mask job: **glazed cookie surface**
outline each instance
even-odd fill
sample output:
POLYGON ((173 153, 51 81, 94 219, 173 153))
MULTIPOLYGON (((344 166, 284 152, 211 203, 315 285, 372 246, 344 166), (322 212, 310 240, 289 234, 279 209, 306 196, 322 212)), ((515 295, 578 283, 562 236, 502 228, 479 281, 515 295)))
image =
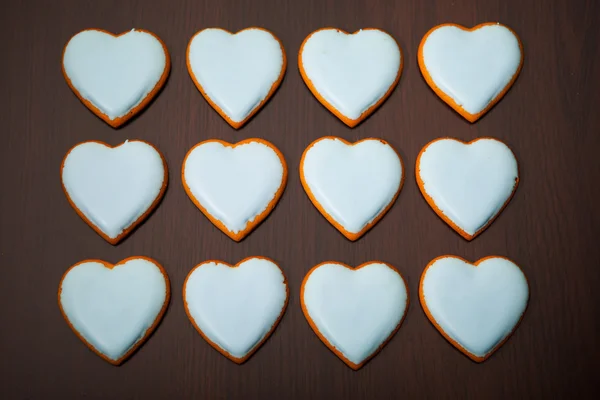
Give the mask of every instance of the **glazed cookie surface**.
POLYGON ((516 328, 526 309, 529 297, 529 288, 525 275, 519 267, 506 258, 493 256, 484 258, 472 264, 463 259, 453 256, 441 256, 429 263, 422 275, 419 291, 421 304, 427 316, 444 337, 460 351, 476 362, 483 362, 504 343, 516 328))
POLYGON ((62 64, 64 77, 70 87, 81 101, 96 115, 115 128, 119 127, 145 107, 154 98, 165 83, 170 70, 170 58, 165 45, 155 34, 144 30, 136 29, 116 35, 99 29, 87 29, 73 36, 64 49, 62 64))
POLYGON ((93 351, 111 364, 118 365, 125 361, 152 333, 162 318, 170 298, 169 280, 165 271, 157 262, 145 257, 131 257, 114 265, 100 260, 86 260, 74 265, 64 274, 59 286, 58 299, 60 309, 66 321, 77 336, 93 351))
POLYGON ((307 194, 312 202, 331 224, 350 240, 357 240, 380 220, 394 203, 402 187, 404 176, 404 170, 401 159, 395 150, 386 141, 371 138, 352 143, 336 137, 323 137, 309 145, 302 156, 300 167, 301 182, 307 194))
POLYGON ((262 28, 250 27, 234 34, 219 28, 208 28, 197 33, 189 42, 187 53, 187 63, 189 74, 200 92, 212 107, 233 127, 237 129, 243 126, 266 102, 273 94, 282 81, 287 64, 285 52, 282 44, 272 33, 262 28))
POLYGON ((118 243, 143 221, 158 204, 163 196, 168 182, 167 165, 161 153, 149 143, 137 140, 128 141, 113 147, 101 142, 91 141, 81 143, 73 147, 64 158, 61 169, 61 177, 63 188, 69 202, 81 218, 106 240, 113 245, 118 243))
POLYGON ((481 138, 467 143, 451 138, 441 138, 431 142, 422 149, 417 159, 416 168, 417 183, 426 200, 436 213, 457 232, 467 240, 471 240, 485 230, 507 205, 517 188, 519 181, 519 174, 517 161, 511 150, 501 141, 491 138, 481 138))
POLYGON ((391 93, 397 84, 401 74, 403 62, 401 50, 393 37, 378 29, 364 29, 351 34, 335 28, 324 28, 311 33, 304 41, 300 49, 298 63, 301 74, 306 84, 315 97, 330 111, 350 127, 354 127, 376 110, 391 93))
POLYGON ((289 292, 285 276, 277 264, 265 257, 250 257, 233 266, 220 261, 207 261, 195 267, 186 278, 183 289, 183 299, 186 312, 193 325, 203 338, 214 348, 226 357, 239 364, 244 362, 268 339, 286 310, 289 292))
POLYGON ((332 261, 322 263, 312 268, 303 280, 301 291, 301 303, 304 314, 311 327, 324 344, 352 369, 358 370, 388 342, 401 325, 409 302, 407 286, 403 278, 396 269, 384 263, 376 261, 366 263, 356 268, 352 268, 344 264, 332 261))
POLYGON ((192 201, 211 222, 231 238, 237 241, 241 240, 255 228, 273 209, 284 191, 287 180, 287 167, 284 157, 276 147, 265 140, 253 138, 233 144, 218 140, 210 140, 199 143, 190 150, 183 161, 182 178, 185 190, 192 201))
POLYGON ((521 69, 523 61, 523 51, 519 38, 511 29, 498 23, 484 23, 470 29, 454 24, 442 24, 431 29, 422 40, 418 52, 418 60, 421 71, 427 83, 441 99, 470 122, 477 121, 502 98, 515 81, 521 69))

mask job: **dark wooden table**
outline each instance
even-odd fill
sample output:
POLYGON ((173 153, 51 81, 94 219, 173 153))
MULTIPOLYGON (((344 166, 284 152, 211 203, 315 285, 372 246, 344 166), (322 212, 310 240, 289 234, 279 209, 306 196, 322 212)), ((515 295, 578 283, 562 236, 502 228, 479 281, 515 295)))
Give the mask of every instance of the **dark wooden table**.
POLYGON ((13 0, 2 4, 0 53, 2 57, 0 175, 1 352, 0 399, 84 398, 209 399, 568 398, 582 397, 597 385, 599 348, 600 222, 600 2, 593 0, 453 0, 359 0, 153 1, 13 0), (140 351, 121 367, 113 367, 89 351, 68 328, 57 307, 56 292, 61 275, 71 265, 83 259, 98 258, 114 262, 133 255, 146 255, 162 262, 172 281, 172 301, 161 325, 140 351), (511 339, 485 363, 477 365, 449 345, 427 320, 417 300, 418 281, 426 263, 441 254, 454 254, 474 261, 491 254, 508 256, 523 268, 531 284, 531 301, 523 321, 511 339), (354 266, 376 258, 396 266, 407 278, 412 300, 404 325, 379 355, 356 373, 347 367, 318 340, 303 317, 299 302, 299 287, 306 272, 316 263, 334 259, 354 266), (289 279, 291 294, 288 310, 272 337, 245 365, 238 366, 219 354, 198 335, 185 316, 181 295, 183 280, 193 266, 210 258, 234 263, 253 254, 277 259, 289 279), (66 150, 80 141, 98 139, 114 145, 135 137, 153 143, 165 154, 172 180, 162 203, 148 221, 117 247, 106 243, 74 213, 61 190, 59 167, 66 150), (67 87, 60 70, 62 48, 72 35, 91 26, 119 33, 135 27, 153 31, 165 41, 172 58, 172 72, 164 90, 145 112, 118 131, 111 128, 86 109, 67 87), (185 153, 197 142, 212 137, 232 142, 256 136, 273 142, 284 154, 290 168, 288 187, 272 215, 245 240, 237 244, 223 234, 196 209, 183 190, 179 171, 185 153), (405 163, 407 180, 396 204, 375 228, 355 243, 349 242, 316 211, 302 189, 297 170, 303 149, 316 138, 332 134, 352 141, 367 137, 382 137, 398 149, 405 163), (512 202, 486 232, 469 244, 442 222, 425 203, 414 180, 414 161, 423 144, 446 134, 467 141, 484 135, 503 139, 514 151, 521 166, 521 183, 512 202), (488 21, 499 21, 515 29, 525 46, 525 63, 519 79, 503 100, 474 126, 466 122, 433 94, 420 75, 415 58, 420 38, 437 23, 454 22, 469 26, 488 21), (346 127, 314 99, 305 86, 297 70, 297 51, 306 34, 326 25, 353 31, 363 27, 378 27, 394 35, 403 49, 406 64, 398 87, 377 113, 353 130, 346 127), (284 44, 290 65, 282 85, 271 101, 242 129, 234 132, 202 98, 187 73, 184 54, 189 39, 198 29, 216 26, 234 31, 253 25, 269 28, 284 44))

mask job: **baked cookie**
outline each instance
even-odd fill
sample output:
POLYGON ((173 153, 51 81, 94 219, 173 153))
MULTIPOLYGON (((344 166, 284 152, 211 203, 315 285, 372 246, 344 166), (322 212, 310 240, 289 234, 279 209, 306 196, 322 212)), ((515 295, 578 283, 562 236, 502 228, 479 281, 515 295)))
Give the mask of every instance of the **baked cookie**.
POLYGON ((402 70, 403 60, 400 48, 393 37, 378 29, 363 29, 351 34, 335 28, 323 28, 312 33, 305 39, 300 48, 298 59, 299 70, 304 81, 315 97, 331 112, 350 127, 354 127, 376 110, 391 93, 397 84, 402 70))
POLYGON ((446 339, 460 351, 476 362, 485 361, 508 339, 519 323, 526 309, 529 296, 529 287, 525 276, 519 267, 506 258, 493 256, 484 258, 472 264, 461 258, 453 256, 442 256, 430 261, 422 275, 419 290, 421 304, 428 318, 446 339))
POLYGON ((71 329, 90 349, 105 360, 115 365, 120 365, 145 341, 156 328, 165 312, 170 299, 170 288, 168 276, 162 267, 155 261, 145 257, 130 257, 114 265, 101 260, 86 260, 78 263, 68 269, 61 279, 58 292, 58 302, 60 310, 71 329))
POLYGON ((232 266, 220 261, 207 261, 195 267, 186 278, 183 288, 183 297, 185 310, 192 324, 204 339, 214 348, 227 358, 239 364, 244 362, 264 343, 274 330, 282 317, 287 305, 289 293, 287 282, 283 272, 275 262, 263 257, 249 257, 232 266))
POLYGON ((271 143, 261 139, 252 138, 233 144, 218 140, 208 140, 195 145, 187 154, 182 165, 182 179, 185 190, 192 201, 208 219, 224 233, 236 241, 240 241, 267 217, 281 197, 287 182, 287 165, 281 152, 271 143))
POLYGON ((431 29, 421 41, 418 52, 418 61, 420 69, 427 83, 441 99, 466 119, 473 123, 480 118, 500 100, 513 84, 521 69, 523 61, 522 45, 517 35, 509 28, 498 23, 484 23, 469 29, 456 24, 442 24, 431 29))
POLYGON ((96 141, 83 142, 70 149, 63 160, 61 167, 61 177, 63 189, 70 204, 81 218, 101 236, 110 243, 114 245, 120 241, 145 219, 158 204, 163 196, 168 182, 167 165, 161 153, 149 143, 137 140, 129 140, 115 147, 96 141))
POLYGON ((263 28, 251 27, 234 33, 218 28, 210 28, 202 30, 195 34, 190 41, 187 50, 187 64, 189 73, 197 88, 210 105, 235 129, 241 128, 266 102, 274 93, 282 81, 287 65, 285 51, 279 39, 263 28))
POLYGON ((466 240, 471 240, 488 227, 509 202, 517 188, 519 181, 519 174, 517 161, 511 150, 501 141, 491 138, 480 138, 467 143, 451 138, 441 138, 428 143, 419 153, 416 164, 416 179, 421 192, 432 209, 448 224, 466 240))
POLYGON ((338 262, 324 262, 312 268, 304 278, 301 289, 301 304, 303 312, 312 329, 325 345, 350 367, 355 370, 360 368, 379 351, 383 348, 399 328, 405 315, 409 302, 407 286, 402 276, 396 269, 385 263, 374 261, 363 264, 355 269, 338 262))
POLYGON ((300 178, 307 195, 315 206, 331 224, 350 240, 355 241, 376 224, 391 207, 398 195, 404 181, 404 170, 401 158, 393 148, 384 140, 371 138, 352 143, 336 137, 323 137, 310 144, 304 152, 300 164, 300 178))
POLYGON ((164 85, 170 70, 170 58, 165 45, 155 34, 144 30, 136 29, 116 35, 99 29, 86 29, 71 38, 64 49, 62 63, 63 74, 69 86, 81 101, 95 114, 114 128, 119 127, 149 104, 164 85))

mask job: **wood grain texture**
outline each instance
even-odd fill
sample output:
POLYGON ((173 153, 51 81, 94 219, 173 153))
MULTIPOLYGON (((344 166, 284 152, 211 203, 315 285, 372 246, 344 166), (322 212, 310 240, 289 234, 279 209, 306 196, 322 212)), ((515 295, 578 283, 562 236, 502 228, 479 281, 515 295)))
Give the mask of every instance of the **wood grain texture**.
POLYGON ((600 133, 600 2, 579 0, 361 0, 149 1, 14 0, 2 5, 1 21, 0 168, 0 267, 1 318, 0 399, 79 398, 96 399, 207 399, 584 398, 597 384, 600 265, 599 227, 600 133), (114 262, 135 254, 157 259, 165 268, 172 282, 172 300, 164 319, 150 340, 122 367, 112 367, 88 350, 70 331, 55 302, 59 278, 70 265, 89 257, 114 262), (485 363, 477 365, 449 345, 427 320, 416 298, 421 271, 432 258, 444 254, 454 254, 473 261, 488 255, 508 256, 524 269, 531 286, 531 303, 515 335, 485 363), (303 317, 299 300, 300 283, 309 268, 328 259, 355 265, 377 259, 398 267, 408 282, 412 300, 403 326, 379 355, 357 372, 350 370, 318 340, 303 317), (181 296, 182 284, 189 270, 206 259, 221 259, 232 264, 254 254, 276 259, 290 282, 289 308, 272 336, 246 364, 238 366, 216 352, 195 331, 185 316, 181 296), (116 248, 105 242, 74 213, 61 190, 59 167, 65 152, 79 141, 100 140, 115 145, 127 139, 143 139, 156 145, 166 157, 171 175, 165 198, 152 216, 116 248), (140 116, 116 131, 84 108, 62 78, 60 65, 63 46, 74 33, 91 26, 119 33, 139 26, 162 37, 172 56, 172 72, 163 91, 140 116), (273 214, 241 243, 235 243, 211 224, 186 197, 178 172, 185 153, 195 144, 211 137, 233 142, 252 137, 263 137, 283 151, 290 169, 288 186, 273 214), (304 147, 323 135, 335 135, 351 141, 374 136, 386 140, 402 154, 408 178, 394 207, 374 228, 354 244, 348 241, 318 213, 302 190, 297 169, 304 147), (466 141, 489 135, 507 143, 520 161, 521 183, 510 205, 481 236, 469 243, 445 225, 425 203, 414 180, 414 163, 420 149, 431 139, 448 135, 466 141), (476 124, 469 124, 436 97, 419 74, 416 55, 420 39, 432 26, 449 21, 469 26, 487 21, 500 21, 516 31, 524 44, 525 60, 521 75, 503 100, 476 124), (315 100, 303 83, 296 67, 298 48, 307 34, 326 25, 350 31, 377 26, 395 36, 402 48, 406 63, 398 86, 383 106, 357 128, 350 130, 315 100), (253 25, 266 27, 282 40, 290 64, 282 85, 268 104, 241 130, 235 131, 206 103, 191 81, 184 64, 188 39, 199 29, 216 26, 234 31, 253 25))

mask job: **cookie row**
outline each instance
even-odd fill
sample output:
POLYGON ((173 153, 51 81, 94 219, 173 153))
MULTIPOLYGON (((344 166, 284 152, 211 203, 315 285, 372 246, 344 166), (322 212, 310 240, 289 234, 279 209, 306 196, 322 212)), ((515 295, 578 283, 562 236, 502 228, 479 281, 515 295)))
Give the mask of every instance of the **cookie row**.
MULTIPOLYGON (((120 126, 145 107, 164 85, 170 70, 170 56, 164 43, 153 33, 138 28, 118 35, 96 29, 86 29, 71 38, 64 49, 62 65, 64 77, 73 91, 88 108, 114 128, 120 126)), ((372 113, 391 93, 399 81, 404 61, 400 47, 392 36, 378 29, 363 29, 351 34, 331 27, 312 32, 302 43, 298 56, 298 65, 301 76, 312 93, 325 107, 350 127, 354 127, 372 113)), ((423 38, 418 49, 418 64, 425 80, 438 96, 470 122, 475 122, 495 104, 513 84, 520 71, 523 60, 522 44, 512 29, 498 23, 484 23, 470 29, 454 24, 445 24, 434 27, 423 38)), ((186 61, 190 76, 204 98, 232 127, 239 129, 264 105, 281 83, 287 66, 285 50, 279 39, 266 29, 251 27, 233 34, 220 28, 204 29, 194 35, 187 48, 186 61)))
MULTIPOLYGON (((114 265, 100 260, 85 260, 67 269, 59 285, 58 302, 62 314, 73 331, 94 352, 110 363, 120 366, 156 329, 170 302, 170 283, 165 269, 155 261, 145 257, 131 257, 114 265)), ((453 256, 442 256, 431 261, 424 269, 419 286, 419 299, 425 314, 442 335, 460 351, 476 362, 484 361, 505 342, 518 325, 527 307, 529 292, 527 280, 521 269, 505 257, 487 257, 472 264, 461 258, 453 256)), ((396 268, 379 261, 369 262, 354 268, 338 262, 329 261, 315 266, 305 276, 299 291, 302 310, 310 326, 323 343, 351 368, 357 370, 384 347, 401 325, 409 304, 408 288, 405 280, 396 268)), ((289 297, 289 287, 283 271, 275 262, 263 257, 250 257, 233 266, 221 261, 207 261, 193 268, 183 283, 183 305, 193 326, 210 345, 226 357, 237 363, 245 362, 273 332, 285 312, 289 297)))
MULTIPOLYGON (((68 201, 81 217, 108 242, 116 245, 157 206, 167 187, 168 176, 166 160, 155 147, 146 142, 133 140, 114 147, 95 141, 78 144, 67 153, 61 167, 62 184, 68 201)), ((281 197, 287 182, 288 168, 283 155, 273 144, 262 139, 249 139, 233 144, 218 140, 207 140, 196 145, 186 154, 182 167, 182 183, 190 199, 213 224, 235 241, 241 240, 267 217, 281 197)), ((403 185, 405 172, 401 158, 393 147, 383 140, 371 138, 352 143, 336 137, 323 137, 310 144, 303 153, 299 168, 302 185, 313 204, 329 222, 350 240, 356 240, 375 225, 393 205, 403 185)), ((517 161, 511 150, 501 141, 491 138, 482 138, 466 143, 448 137, 429 142, 419 153, 416 163, 416 180, 425 199, 437 214, 465 239, 470 240, 482 232, 496 217, 510 200, 518 185, 519 177, 517 161)))

